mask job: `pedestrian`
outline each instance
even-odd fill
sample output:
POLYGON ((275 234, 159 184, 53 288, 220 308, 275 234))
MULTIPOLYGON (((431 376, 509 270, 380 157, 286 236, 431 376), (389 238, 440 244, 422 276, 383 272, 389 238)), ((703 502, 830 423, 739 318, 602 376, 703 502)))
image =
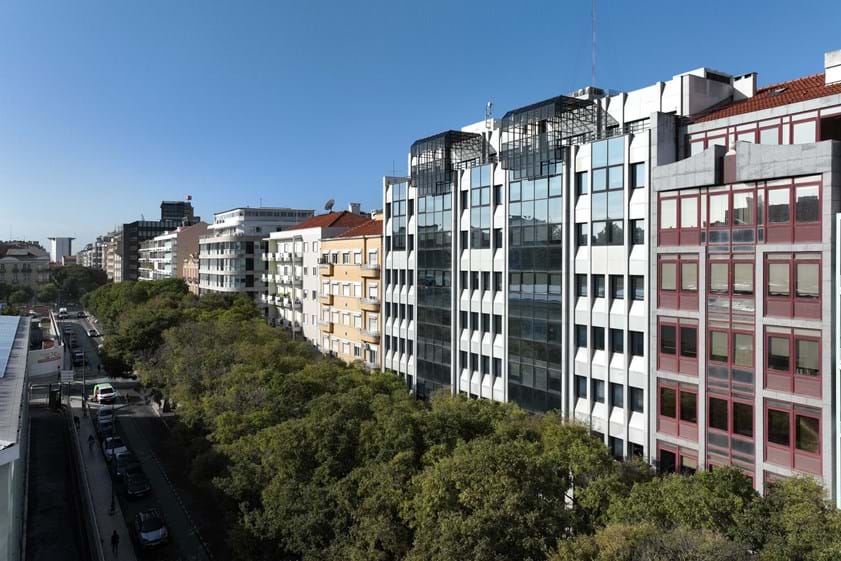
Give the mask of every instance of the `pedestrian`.
POLYGON ((74 415, 74 424, 76 429, 79 430, 80 426, 80 421, 78 416, 76 415, 74 415))
POLYGON ((89 435, 88 440, 89 452, 92 453, 95 440, 93 434, 89 435))
POLYGON ((118 553, 118 549, 120 538, 117 530, 114 530, 111 537, 112 554, 116 557, 118 553))

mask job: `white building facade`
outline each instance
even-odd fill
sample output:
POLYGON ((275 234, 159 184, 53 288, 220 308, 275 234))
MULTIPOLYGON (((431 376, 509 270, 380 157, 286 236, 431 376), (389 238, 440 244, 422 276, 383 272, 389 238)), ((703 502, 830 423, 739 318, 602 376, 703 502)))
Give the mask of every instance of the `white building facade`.
POLYGON ((267 289, 261 275, 266 271, 266 262, 262 259, 265 247, 264 240, 270 233, 283 230, 304 221, 315 213, 311 210, 268 207, 238 208, 214 214, 213 223, 208 226, 208 234, 199 239, 199 294, 214 292, 227 293, 241 292, 250 295, 261 308, 266 309, 261 296, 267 289))

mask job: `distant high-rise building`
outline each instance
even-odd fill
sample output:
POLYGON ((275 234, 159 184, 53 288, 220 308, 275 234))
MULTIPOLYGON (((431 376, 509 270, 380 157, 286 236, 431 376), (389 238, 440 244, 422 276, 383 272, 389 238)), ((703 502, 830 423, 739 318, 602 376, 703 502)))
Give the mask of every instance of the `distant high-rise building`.
POLYGON ((190 196, 184 201, 162 201, 160 206, 161 210, 161 221, 177 221, 182 220, 187 224, 192 224, 200 221, 200 217, 195 216, 190 196))
POLYGON ((63 263, 63 257, 72 255, 72 241, 76 238, 70 237, 49 237, 50 244, 49 251, 50 261, 54 263, 63 263))

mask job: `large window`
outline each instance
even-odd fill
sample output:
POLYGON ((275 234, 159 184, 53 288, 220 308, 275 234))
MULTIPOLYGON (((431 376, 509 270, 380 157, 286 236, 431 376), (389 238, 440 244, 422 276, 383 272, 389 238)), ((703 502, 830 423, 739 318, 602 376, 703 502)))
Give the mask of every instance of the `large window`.
POLYGON ((816 397, 820 397, 822 389, 821 369, 821 332, 817 330, 796 329, 776 327, 768 327, 766 333, 766 386, 772 389, 816 397))
POLYGON ((769 254, 766 263, 767 289, 766 293, 767 297, 766 314, 771 316, 798 317, 817 319, 821 313, 821 293, 820 289, 821 277, 821 262, 819 254, 769 254))
POLYGON ((767 451, 767 461, 804 471, 817 474, 822 473, 821 458, 822 453, 821 444, 821 423, 819 411, 810 412, 807 408, 779 402, 770 402, 766 410, 766 425, 768 446, 767 451))
MULTIPOLYGON (((471 242, 471 248, 489 248, 491 241, 490 232, 492 165, 474 167, 470 169, 470 208, 471 242)), ((520 203, 526 207, 527 202, 520 203)))
POLYGON ((658 368, 662 370, 693 375, 697 375, 698 331, 697 320, 683 319, 661 318, 659 326, 658 351, 658 368))
POLYGON ((644 277, 640 276, 632 275, 630 278, 630 285, 631 299, 638 301, 644 301, 645 299, 644 277))
POLYGON ((591 202, 592 224, 592 245, 624 245, 623 221, 625 204, 624 199, 624 137, 618 137, 593 144, 592 161, 592 187, 591 202))
POLYGON ((662 308, 681 309, 689 309, 698 310, 698 261, 694 258, 689 259, 684 256, 670 255, 660 257, 659 266, 658 306, 662 308))
POLYGON ((642 219, 629 220, 629 228, 631 236, 630 245, 643 245, 645 242, 645 221, 642 219))
POLYGON ((697 434, 697 388, 686 384, 662 383, 658 389, 658 431, 669 434, 691 438, 695 438, 697 434))
POLYGON ((821 241, 821 187, 818 182, 807 184, 768 187, 766 194, 767 204, 768 230, 766 239, 769 243, 784 242, 798 242, 821 241))

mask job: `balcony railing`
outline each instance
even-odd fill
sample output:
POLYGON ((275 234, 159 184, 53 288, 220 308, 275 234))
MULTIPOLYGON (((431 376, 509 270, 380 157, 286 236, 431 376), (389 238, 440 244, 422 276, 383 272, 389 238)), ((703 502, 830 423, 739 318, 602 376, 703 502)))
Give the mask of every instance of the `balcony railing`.
POLYGON ((361 299, 361 307, 366 311, 378 311, 380 307, 380 302, 379 298, 374 298, 369 297, 361 299))

